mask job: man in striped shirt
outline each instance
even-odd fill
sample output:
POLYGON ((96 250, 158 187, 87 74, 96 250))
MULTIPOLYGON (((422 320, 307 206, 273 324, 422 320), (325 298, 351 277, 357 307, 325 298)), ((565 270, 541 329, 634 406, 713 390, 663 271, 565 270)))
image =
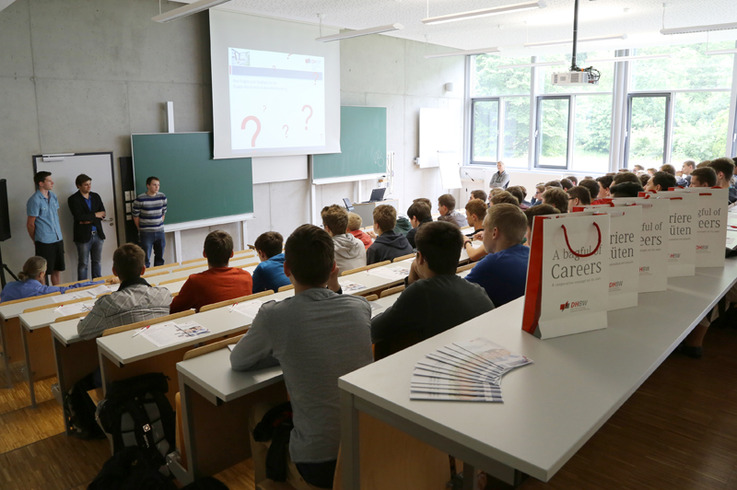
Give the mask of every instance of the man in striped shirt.
POLYGON ((150 267, 152 248, 155 256, 154 266, 164 265, 163 255, 165 246, 164 221, 167 205, 167 197, 159 191, 160 183, 158 177, 152 176, 146 179, 147 192, 139 195, 133 203, 132 210, 133 220, 139 232, 139 242, 146 254, 145 267, 150 267))

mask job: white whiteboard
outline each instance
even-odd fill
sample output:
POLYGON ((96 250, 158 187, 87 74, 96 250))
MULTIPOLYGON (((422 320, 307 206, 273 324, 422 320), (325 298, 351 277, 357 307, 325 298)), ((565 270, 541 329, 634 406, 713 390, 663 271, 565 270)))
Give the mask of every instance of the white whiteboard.
POLYGON ((457 131, 453 126, 453 119, 449 111, 445 109, 435 108, 420 108, 419 131, 419 154, 418 163, 421 168, 439 167, 441 155, 445 155, 452 154, 457 160, 457 148, 454 144, 456 137, 457 131))
POLYGON ((77 281, 77 252, 73 237, 73 219, 67 203, 68 197, 78 191, 74 181, 78 175, 84 173, 92 178, 92 191, 100 195, 106 211, 106 218, 103 224, 106 237, 103 248, 102 265, 102 275, 112 274, 112 256, 119 243, 116 222, 116 214, 115 184, 112 152, 101 153, 41 155, 33 156, 34 172, 49 171, 54 182, 53 191, 58 198, 60 209, 60 222, 64 244, 66 270, 61 273, 61 283, 77 281))

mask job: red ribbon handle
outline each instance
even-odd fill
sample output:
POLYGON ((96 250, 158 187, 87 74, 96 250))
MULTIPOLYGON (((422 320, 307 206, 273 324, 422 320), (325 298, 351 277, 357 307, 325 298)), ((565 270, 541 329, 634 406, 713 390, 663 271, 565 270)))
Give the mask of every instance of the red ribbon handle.
POLYGON ((599 226, 595 221, 593 224, 597 231, 598 235, 598 240, 597 244, 595 248, 591 253, 585 254, 579 253, 573 250, 569 242, 568 234, 565 225, 561 225, 563 231, 566 244, 569 250, 574 256, 584 258, 589 257, 595 254, 599 249, 601 245, 602 241, 601 231, 599 226))

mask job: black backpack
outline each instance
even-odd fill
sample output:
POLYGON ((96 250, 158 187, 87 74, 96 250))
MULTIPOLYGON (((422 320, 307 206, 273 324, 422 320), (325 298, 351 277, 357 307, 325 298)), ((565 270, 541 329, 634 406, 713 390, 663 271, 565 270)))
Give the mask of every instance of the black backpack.
POLYGON ((167 377, 160 373, 150 373, 124 380, 112 382, 105 399, 97 407, 97 417, 104 430, 112 436, 114 454, 126 448, 137 447, 142 451, 142 457, 148 458, 152 466, 162 466, 166 464, 165 456, 174 449, 175 435, 175 419, 174 412, 166 396, 168 389, 167 377))

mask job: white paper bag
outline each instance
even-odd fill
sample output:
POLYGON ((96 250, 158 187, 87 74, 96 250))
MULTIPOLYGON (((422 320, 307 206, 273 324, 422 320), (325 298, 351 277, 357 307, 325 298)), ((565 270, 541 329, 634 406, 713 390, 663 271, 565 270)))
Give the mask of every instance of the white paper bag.
POLYGON ((714 188, 692 188, 676 189, 675 192, 684 192, 696 195, 696 211, 697 219, 696 224, 695 267, 723 267, 725 256, 724 248, 727 240, 728 189, 714 188))

